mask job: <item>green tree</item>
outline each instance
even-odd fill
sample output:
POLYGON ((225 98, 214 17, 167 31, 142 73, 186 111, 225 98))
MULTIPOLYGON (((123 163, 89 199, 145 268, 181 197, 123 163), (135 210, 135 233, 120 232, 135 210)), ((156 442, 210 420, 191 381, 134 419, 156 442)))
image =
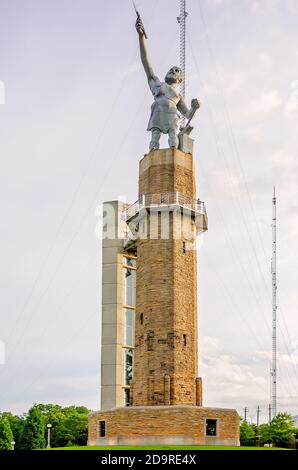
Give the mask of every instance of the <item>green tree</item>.
POLYGON ((240 431, 240 439, 241 445, 246 446, 250 446, 255 444, 255 430, 253 425, 245 421, 241 418, 240 431))
POLYGON ((12 431, 10 426, 9 421, 6 417, 1 416, 0 419, 0 449, 3 450, 11 450, 12 446, 11 445, 12 441, 14 440, 12 431))
POLYGON ((45 439, 47 439, 47 427, 46 429, 47 424, 52 424, 51 433, 51 447, 62 447, 64 444, 61 445, 61 441, 59 438, 59 430, 62 425, 63 428, 63 423, 65 419, 62 407, 58 405, 52 404, 39 404, 35 405, 40 411, 43 417, 45 428, 45 439))
POLYGON ((44 420, 41 412, 35 404, 28 412, 24 423, 20 440, 19 448, 26 450, 37 449, 41 449, 45 447, 46 440, 45 439, 45 429, 44 420))
POLYGON ((290 414, 286 413, 279 413, 272 419, 271 423, 261 425, 259 429, 259 434, 261 437, 262 443, 274 443, 278 447, 282 447, 287 445, 291 443, 295 440, 295 436, 294 419, 290 414))
POLYGON ((71 443, 74 445, 86 445, 88 436, 88 416, 89 410, 84 407, 79 407, 71 406, 63 409, 64 417, 63 421, 57 430, 57 437, 59 440, 59 446, 65 446, 71 443))
POLYGON ((9 412, 2 412, 2 417, 6 418, 9 422, 11 430, 12 431, 15 443, 15 449, 17 450, 19 449, 20 437, 21 435, 24 422, 24 419, 9 412))
POLYGON ((262 444, 268 443, 272 443, 273 441, 273 436, 271 426, 268 422, 268 424, 263 424, 259 426, 259 430, 258 433, 260 437, 262 444))
POLYGON ((47 404, 39 404, 34 406, 42 413, 45 427, 45 434, 46 432, 46 425, 50 423, 52 425, 51 436, 51 447, 61 447, 77 445, 86 445, 87 441, 87 431, 88 417, 89 410, 84 407, 71 406, 63 408, 59 405, 47 404))
POLYGON ((287 413, 279 413, 272 419, 271 423, 272 439, 276 446, 283 446, 292 443, 295 439, 295 429, 294 425, 295 421, 291 415, 287 413))

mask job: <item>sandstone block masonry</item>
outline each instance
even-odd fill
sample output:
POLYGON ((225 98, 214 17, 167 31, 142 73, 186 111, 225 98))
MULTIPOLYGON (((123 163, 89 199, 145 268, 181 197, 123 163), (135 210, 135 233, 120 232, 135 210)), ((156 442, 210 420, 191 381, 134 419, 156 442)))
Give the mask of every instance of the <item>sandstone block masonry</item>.
POLYGON ((149 406, 147 407, 136 407, 120 408, 108 411, 91 413, 89 417, 89 445, 148 445, 153 444, 216 445, 239 445, 239 418, 237 412, 233 410, 187 406, 149 406), (209 419, 216 423, 216 436, 207 435, 207 423, 209 419), (104 423, 105 436, 100 437, 100 432, 103 428, 100 423, 104 423))
MULTIPOLYGON (((137 246, 136 316, 135 327, 134 376, 132 387, 132 402, 133 406, 150 405, 200 404, 196 394, 197 358, 197 294, 196 251, 186 249, 186 243, 195 244, 196 232, 194 220, 190 220, 190 237, 185 241, 183 232, 174 239, 173 232, 180 222, 181 212, 169 212, 169 236, 165 239, 162 235, 162 211, 157 209, 155 213, 146 213, 147 238, 139 240, 137 246), (154 240, 150 235, 150 227, 154 222, 158 227, 158 235, 154 240)), ((140 161, 139 188, 139 197, 161 194, 178 193, 195 201, 195 181, 192 155, 173 149, 152 151, 140 161)))
POLYGON ((129 219, 129 223, 139 225, 143 236, 136 241, 137 257, 135 337, 133 376, 131 387, 131 406, 99 411, 89 414, 88 445, 158 445, 162 444, 201 445, 239 445, 239 416, 235 410, 202 407, 202 380, 198 376, 197 295, 196 253, 195 248, 196 230, 195 209, 190 208, 185 215, 182 201, 192 201, 196 199, 193 156, 174 149, 153 150, 141 160, 139 178, 139 197, 142 203, 129 219), (168 211, 169 232, 167 237, 163 236, 163 216, 168 211), (186 216, 189 227, 187 241, 181 227, 186 216), (155 200, 153 213, 146 205, 149 200, 155 200), (155 237, 150 236, 153 223, 155 230, 155 237), (168 195, 178 195, 174 202, 168 195))

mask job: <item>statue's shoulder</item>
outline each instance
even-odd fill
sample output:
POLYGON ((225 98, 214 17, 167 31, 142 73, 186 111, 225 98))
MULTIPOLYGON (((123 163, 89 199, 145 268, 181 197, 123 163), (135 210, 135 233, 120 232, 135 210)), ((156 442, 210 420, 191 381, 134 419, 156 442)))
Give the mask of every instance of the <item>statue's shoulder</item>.
POLYGON ((154 96, 155 95, 156 95, 160 89, 162 85, 162 83, 157 76, 153 75, 148 81, 150 89, 154 96))
POLYGON ((161 81, 159 79, 156 75, 152 75, 151 79, 150 77, 148 81, 150 86, 151 83, 152 84, 161 85, 161 81))

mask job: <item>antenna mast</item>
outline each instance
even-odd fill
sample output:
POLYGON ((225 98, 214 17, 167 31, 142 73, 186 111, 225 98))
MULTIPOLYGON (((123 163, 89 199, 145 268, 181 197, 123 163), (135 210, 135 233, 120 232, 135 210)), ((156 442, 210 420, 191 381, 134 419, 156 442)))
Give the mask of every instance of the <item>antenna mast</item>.
POLYGON ((272 265, 271 269, 272 277, 272 351, 271 386, 271 394, 272 416, 275 417, 277 410, 277 331, 276 327, 277 319, 277 312, 276 293, 277 287, 276 264, 276 203, 275 186, 274 189, 272 203, 272 265))
MULTIPOLYGON (((180 0, 180 15, 176 18, 180 26, 180 67, 182 71, 183 75, 183 80, 180 86, 180 91, 183 98, 185 99, 185 88, 186 66, 186 17, 189 15, 186 11, 186 0, 180 0)), ((185 118, 183 117, 182 121, 182 125, 185 126, 185 118)))

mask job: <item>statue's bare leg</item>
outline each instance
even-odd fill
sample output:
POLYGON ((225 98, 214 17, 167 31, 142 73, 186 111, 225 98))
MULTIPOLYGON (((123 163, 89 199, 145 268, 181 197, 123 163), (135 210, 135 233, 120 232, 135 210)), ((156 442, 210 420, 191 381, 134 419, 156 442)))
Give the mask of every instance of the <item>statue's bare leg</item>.
POLYGON ((149 147, 150 150, 157 149, 159 149, 159 142, 161 134, 161 131, 157 128, 153 128, 152 131, 152 136, 151 141, 149 147))
POLYGON ((169 136, 168 143, 170 148, 178 148, 179 142, 178 135, 177 137, 176 129, 170 129, 168 134, 169 136))

